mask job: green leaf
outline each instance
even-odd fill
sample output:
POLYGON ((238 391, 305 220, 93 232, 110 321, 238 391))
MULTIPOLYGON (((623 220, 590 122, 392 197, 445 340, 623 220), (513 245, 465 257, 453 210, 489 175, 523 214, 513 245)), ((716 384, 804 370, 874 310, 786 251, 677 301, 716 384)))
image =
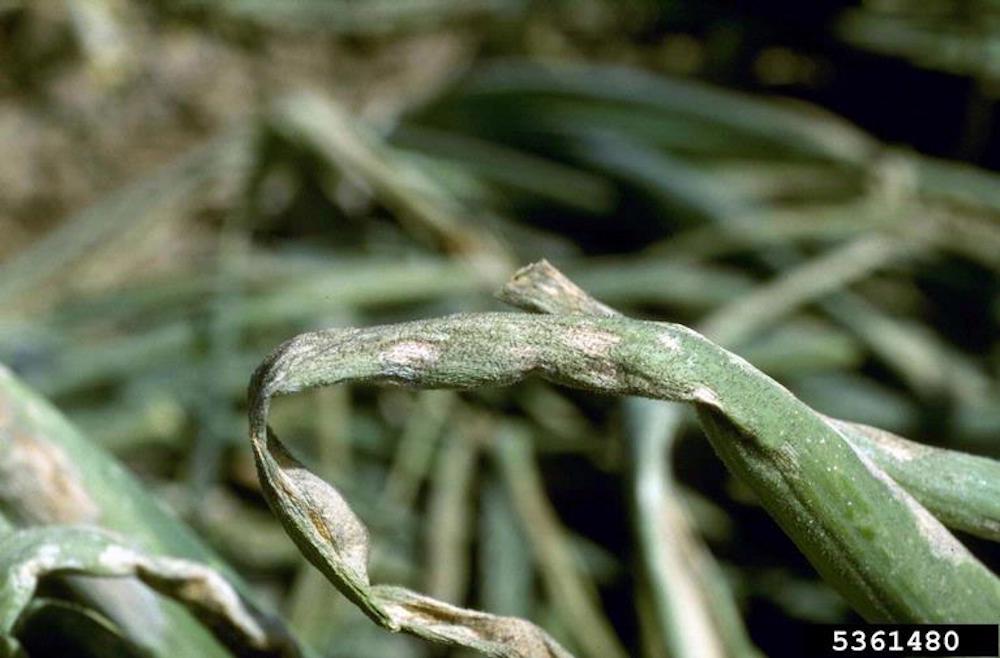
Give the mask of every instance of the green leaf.
POLYGON ((9 639, 33 597, 40 580, 52 575, 81 575, 103 577, 131 577, 183 604, 227 646, 238 656, 258 656, 291 657, 300 655, 294 643, 274 621, 253 610, 226 579, 215 570, 193 561, 149 555, 106 531, 87 526, 52 526, 31 528, 8 533, 0 539, 0 635, 9 639))
MULTIPOLYGON (((743 360, 683 326, 613 317, 557 316, 486 313, 461 315, 362 329, 333 329, 303 334, 278 347, 255 372, 250 389, 251 438, 270 502, 298 542, 315 561, 320 547, 336 546, 322 522, 310 528, 309 518, 322 518, 324 503, 340 510, 344 501, 287 488, 287 478, 275 479, 281 468, 300 469, 282 456, 271 457, 277 441, 266 432, 270 397, 316 386, 360 382, 461 389, 511 384, 532 374, 577 388, 615 395, 631 395, 693 403, 713 445, 729 468, 754 489, 767 509, 818 570, 866 619, 905 622, 986 622, 1000 614, 1000 582, 918 502, 850 443, 835 426, 743 360)), ((350 554, 342 549, 329 554, 332 563, 316 560, 379 621, 389 616, 361 578, 343 579, 350 554)))

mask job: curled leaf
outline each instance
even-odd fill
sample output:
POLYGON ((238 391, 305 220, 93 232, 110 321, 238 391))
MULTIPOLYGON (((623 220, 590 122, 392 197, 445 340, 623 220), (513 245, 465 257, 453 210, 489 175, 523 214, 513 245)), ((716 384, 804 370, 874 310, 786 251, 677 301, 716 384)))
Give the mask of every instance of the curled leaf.
POLYGON ((571 654, 535 625, 520 618, 498 616, 454 606, 403 588, 388 586, 375 586, 372 591, 402 630, 438 643, 468 647, 497 658, 572 658, 571 654))
MULTIPOLYGON (((868 457, 946 525, 990 540, 1000 540, 1000 461, 914 442, 881 429, 823 416, 856 449, 868 457)), ((549 313, 584 313, 594 315, 618 315, 616 311, 594 299, 547 261, 543 260, 520 269, 496 295, 505 302, 524 309, 549 313)), ((736 333, 730 332, 730 341, 736 333)))
POLYGON ((309 561, 315 566, 351 600, 377 623, 392 630, 399 630, 397 626, 375 598, 371 596, 367 566, 370 550, 368 531, 336 489, 308 470, 292 456, 272 432, 268 432, 266 444, 254 442, 254 452, 260 478, 268 501, 286 530, 309 561))
MULTIPOLYGON (((163 508, 124 467, 95 445, 49 403, 0 364, 0 513, 16 527, 76 524, 98 525, 127 538, 146 554, 183 558, 206 564, 219 571, 249 600, 249 591, 236 574, 208 549, 192 530, 163 508)), ((184 607, 167 605, 140 583, 130 578, 100 579, 69 577, 68 584, 86 602, 116 624, 124 636, 151 656, 170 658, 177 655, 219 658, 229 654, 184 607)))
MULTIPOLYGON (((690 525, 685 511, 677 497, 678 492, 670 474, 670 450, 675 428, 680 422, 679 405, 648 399, 632 398, 625 401, 625 437, 630 449, 635 511, 635 532, 658 632, 668 654, 675 657, 759 656, 750 641, 719 567, 690 525)), ((520 269, 496 295, 515 307, 554 314, 575 313, 603 316, 622 315, 617 311, 596 300, 547 261, 543 260, 520 269)))
MULTIPOLYGON (((623 318, 576 315, 545 316, 485 312, 362 329, 334 329, 303 334, 280 346, 255 373, 250 392, 251 437, 262 476, 268 478, 266 415, 270 396, 314 386, 361 382, 461 389, 510 384, 533 374, 572 387, 616 395, 631 395, 693 403, 715 449, 731 469, 752 486, 768 510, 820 572, 866 619, 905 622, 970 622, 994 620, 1000 611, 1000 581, 905 491, 853 447, 835 427, 764 373, 684 326, 623 318)), ((275 482, 264 482, 282 518, 300 518, 316 510, 283 511, 280 506, 300 504, 291 495, 281 499, 275 482)), ((296 542, 317 542, 317 536, 299 535, 296 542)), ((306 553, 312 560, 322 553, 314 546, 306 553)), ((344 573, 343 564, 331 571, 344 573)))
POLYGON ((499 658, 572 658, 570 654, 538 627, 524 620, 459 608, 399 587, 370 585, 367 566, 370 549, 368 531, 336 489, 309 471, 291 455, 266 424, 268 399, 259 393, 281 385, 298 386, 290 372, 273 365, 290 361, 299 363, 294 356, 277 357, 265 363, 255 376, 251 389, 251 436, 258 472, 268 502, 305 557, 345 595, 377 624, 391 631, 401 631, 439 643, 462 646, 499 658))
POLYGON ((294 643, 274 620, 253 609, 223 576, 213 569, 194 561, 150 555, 126 544, 109 532, 90 526, 50 526, 31 528, 10 532, 0 539, 0 635, 10 638, 33 597, 40 579, 53 575, 81 575, 101 577, 134 577, 153 589, 182 603, 204 623, 221 642, 239 656, 291 658, 300 655, 294 643))

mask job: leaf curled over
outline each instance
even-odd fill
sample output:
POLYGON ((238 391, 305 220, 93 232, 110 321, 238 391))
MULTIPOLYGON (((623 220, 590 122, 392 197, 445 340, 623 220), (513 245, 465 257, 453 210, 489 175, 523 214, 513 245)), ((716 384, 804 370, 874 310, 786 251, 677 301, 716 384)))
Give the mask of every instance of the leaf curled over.
POLYGON ((495 658, 572 658, 570 654, 543 631, 533 624, 523 619, 499 616, 457 607, 403 588, 390 586, 376 586, 372 590, 400 628, 415 635, 440 643, 470 647, 495 658))
POLYGON ((959 621, 972 622, 994 619, 1000 609, 1000 580, 956 541, 943 556, 938 543, 929 539, 948 533, 908 495, 871 470, 841 432, 779 384, 737 356, 684 326, 618 317, 592 317, 580 314, 539 316, 514 313, 480 313, 359 329, 333 329, 303 334, 280 346, 253 375, 250 393, 251 438, 270 501, 308 557, 344 591, 355 596, 375 620, 390 629, 397 626, 367 584, 351 577, 343 556, 323 545, 326 539, 301 522, 311 512, 291 508, 303 503, 273 482, 275 463, 268 451, 267 410, 270 396, 314 386, 359 382, 462 389, 510 384, 533 374, 568 386, 615 395, 631 395, 692 403, 722 460, 752 486, 772 515, 827 580, 868 619, 906 622, 959 621), (320 564, 328 555, 332 564, 320 564))
POLYGON ((292 456, 272 432, 268 431, 266 443, 254 443, 254 451, 260 478, 267 498, 286 530, 309 561, 337 586, 344 595, 357 605, 377 623, 392 630, 399 629, 375 598, 371 597, 367 566, 370 550, 368 531, 336 489, 308 470, 292 456))
POLYGON ((435 642, 465 647, 499 658, 572 658, 571 654, 538 627, 528 621, 459 608, 400 587, 370 585, 367 566, 370 549, 368 531, 336 489, 306 469, 287 450, 266 423, 270 396, 321 383, 333 383, 341 378, 381 376, 389 382, 419 381, 440 357, 433 343, 447 338, 448 334, 422 334, 421 340, 408 340, 406 336, 384 339, 375 331, 350 330, 303 335, 285 343, 265 360, 252 379, 250 391, 251 440, 260 481, 270 506, 307 559, 378 625, 392 631, 401 631, 435 642), (322 358, 337 352, 339 369, 322 358), (369 351, 357 351, 355 342, 369 343, 369 351), (353 361, 348 355, 356 352, 363 357, 353 361))
POLYGON ((40 580, 48 575, 82 575, 102 577, 134 577, 153 589, 178 601, 194 613, 228 647, 237 655, 258 658, 296 658, 300 653, 294 642, 276 621, 251 607, 222 575, 213 569, 195 561, 150 555, 125 543, 113 534, 92 526, 49 526, 29 528, 11 532, 0 538, 0 635, 11 638, 18 622, 31 601, 40 580))

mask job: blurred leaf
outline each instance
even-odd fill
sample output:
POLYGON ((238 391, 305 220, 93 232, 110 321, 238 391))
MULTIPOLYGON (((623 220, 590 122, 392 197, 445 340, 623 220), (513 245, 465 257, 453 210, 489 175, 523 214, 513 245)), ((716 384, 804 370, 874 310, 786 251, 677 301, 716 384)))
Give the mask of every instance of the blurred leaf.
POLYGON ((226 645, 238 656, 260 656, 293 657, 301 655, 294 643, 275 622, 254 611, 219 573, 201 564, 176 558, 153 557, 125 544, 110 533, 91 527, 55 526, 14 531, 0 538, 0 572, 6 575, 0 585, 0 635, 9 640, 17 623, 34 595, 39 579, 47 576, 72 574, 107 577, 135 577, 150 587, 182 603, 226 645))

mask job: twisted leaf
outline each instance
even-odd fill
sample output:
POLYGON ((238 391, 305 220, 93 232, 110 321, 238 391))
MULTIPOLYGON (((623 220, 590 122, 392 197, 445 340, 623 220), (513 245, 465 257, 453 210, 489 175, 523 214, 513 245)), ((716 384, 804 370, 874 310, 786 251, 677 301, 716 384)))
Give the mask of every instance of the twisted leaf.
POLYGON ((287 531, 308 560, 377 624, 393 632, 401 631, 439 643, 467 647, 498 658, 572 658, 569 653, 543 631, 527 621, 459 608, 403 588, 370 584, 367 568, 370 550, 368 531, 336 489, 312 473, 294 459, 266 424, 267 409, 272 392, 284 384, 299 390, 292 371, 268 366, 270 359, 255 373, 251 388, 251 438, 259 476, 269 503, 287 531))
MULTIPOLYGON (((613 317, 545 316, 484 312, 363 329, 334 329, 303 334, 283 344, 265 360, 252 379, 250 393, 251 438, 260 473, 271 504, 308 557, 378 622, 391 629, 402 627, 357 570, 359 556, 367 554, 367 542, 345 543, 342 538, 360 533, 334 533, 328 525, 334 521, 312 506, 322 499, 314 493, 298 497, 270 452, 278 441, 267 433, 267 412, 271 396, 316 386, 360 382, 463 389, 512 383, 530 375, 594 392, 681 401, 695 404, 712 444, 729 467, 753 487, 768 510, 826 579, 867 619, 905 622, 990 621, 1000 614, 1000 582, 909 494, 848 443, 838 428, 742 359, 683 326, 613 317)), ((347 507, 330 486, 323 493, 335 511, 347 507)), ((357 522, 352 514, 345 515, 347 526, 357 522)))
MULTIPOLYGON (((946 525, 994 541, 1000 540, 1000 461, 914 442, 881 429, 824 416, 855 448, 867 456, 946 525)), ((602 316, 618 315, 617 311, 595 299, 547 261, 543 260, 520 269, 496 295, 513 306, 544 313, 578 313, 602 316)))

